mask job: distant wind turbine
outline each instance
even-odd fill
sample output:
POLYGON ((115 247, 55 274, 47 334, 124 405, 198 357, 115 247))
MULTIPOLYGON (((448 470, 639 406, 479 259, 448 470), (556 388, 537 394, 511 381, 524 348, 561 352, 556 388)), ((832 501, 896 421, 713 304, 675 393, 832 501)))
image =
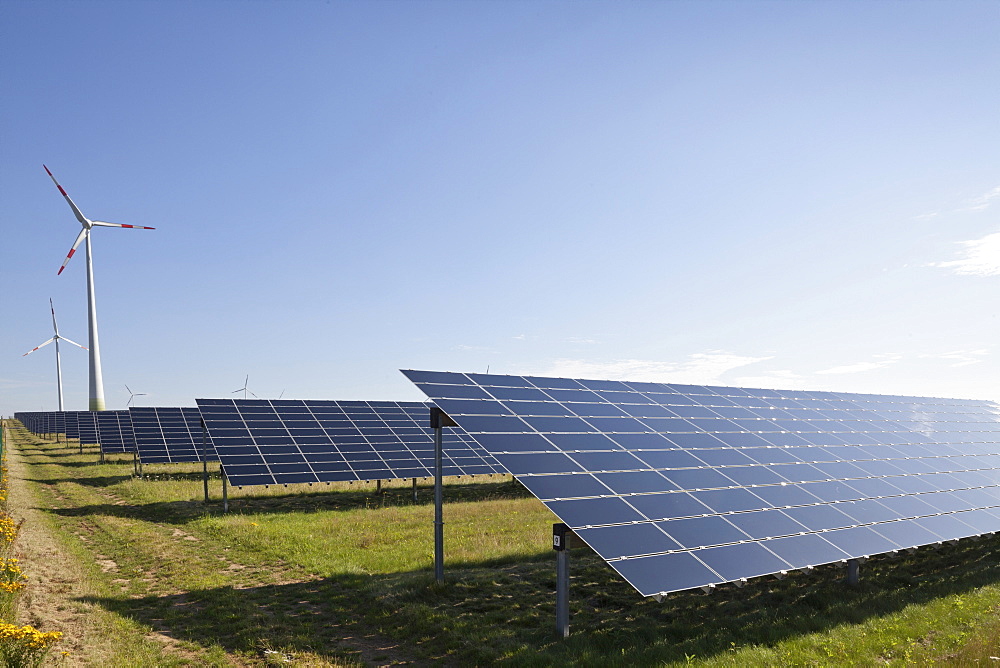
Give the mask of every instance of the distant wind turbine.
POLYGON ((130 393, 130 398, 127 403, 127 407, 131 406, 133 401, 136 396, 146 396, 148 393, 138 393, 131 391, 129 387, 125 385, 126 390, 130 393))
POLYGON ((259 398, 253 392, 248 390, 248 374, 245 379, 244 386, 230 393, 234 393, 243 392, 244 394, 244 398, 246 400, 248 392, 256 398, 259 398))
POLYGON ((44 164, 43 166, 48 174, 69 205, 82 227, 82 229, 56 275, 61 274, 83 240, 86 239, 86 262, 88 297, 88 322, 90 359, 89 380, 89 411, 105 411, 105 404, 99 345, 92 260, 91 229, 96 226, 116 227, 134 229, 155 229, 149 227, 90 220, 84 216, 80 210, 44 164))
POLYGON ((58 397, 58 411, 64 411, 64 399, 62 382, 60 352, 59 349, 59 341, 63 340, 87 351, 87 348, 59 334, 52 300, 50 297, 50 307, 54 331, 54 336, 45 342, 29 351, 21 356, 26 356, 36 351, 52 342, 55 342, 58 397))

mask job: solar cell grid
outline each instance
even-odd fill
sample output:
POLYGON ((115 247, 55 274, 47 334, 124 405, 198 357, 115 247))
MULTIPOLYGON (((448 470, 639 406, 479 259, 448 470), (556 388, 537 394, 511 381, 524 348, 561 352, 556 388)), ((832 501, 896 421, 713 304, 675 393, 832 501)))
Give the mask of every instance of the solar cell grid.
POLYGON ((97 431, 97 437, 102 454, 136 452, 135 444, 130 417, 128 411, 103 411, 94 413, 97 431))
MULTIPOLYGON (((415 402, 221 400, 198 399, 198 405, 217 450, 224 472, 231 483, 238 486, 427 477, 433 476, 434 443, 432 432, 428 426, 429 405, 415 402)), ((444 476, 507 473, 497 461, 463 432, 450 433, 445 443, 444 476)))
POLYGON ((209 437, 207 444, 203 443, 203 435, 201 425, 201 411, 196 407, 132 407, 129 412, 139 459, 142 464, 191 462, 210 461, 218 461, 213 442, 209 437))
POLYGON ((636 383, 403 371, 419 387, 643 594, 657 594, 959 538, 1000 529, 1000 413, 993 403, 961 400, 636 383))

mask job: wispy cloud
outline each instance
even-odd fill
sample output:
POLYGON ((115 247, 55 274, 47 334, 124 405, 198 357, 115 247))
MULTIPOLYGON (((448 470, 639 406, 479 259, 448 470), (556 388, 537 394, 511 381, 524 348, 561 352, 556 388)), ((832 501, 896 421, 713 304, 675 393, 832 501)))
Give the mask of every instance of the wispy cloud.
POLYGON ((685 362, 662 362, 647 360, 629 359, 604 362, 564 358, 555 360, 543 374, 564 377, 591 378, 659 382, 696 383, 715 383, 725 372, 772 358, 743 356, 723 351, 710 351, 690 355, 685 362))
POLYGON ((463 351, 484 352, 482 351, 493 352, 493 349, 486 346, 478 346, 474 345, 458 344, 455 348, 456 350, 463 351))
POLYGON ((592 345, 598 343, 598 341, 594 339, 585 338, 577 337, 569 337, 565 339, 566 343, 577 345, 592 345))
POLYGON ((818 374, 829 375, 852 374, 865 372, 887 367, 901 360, 903 356, 898 354, 890 353, 885 354, 875 355, 876 359, 871 361, 861 362, 838 366, 815 372, 818 374))
POLYGON ((1000 185, 991 190, 969 201, 965 207, 958 211, 969 212, 981 211, 989 207, 992 201, 1000 197, 1000 185))
POLYGON ((922 358, 947 360, 953 362, 948 366, 955 367, 966 366, 982 362, 991 352, 987 349, 976 349, 972 350, 959 350, 936 354, 923 354, 919 356, 922 358))
POLYGON ((1000 275, 1000 231, 976 240, 959 242, 964 248, 962 258, 950 261, 931 263, 931 266, 947 269, 957 274, 983 277, 996 276, 1000 275))
POLYGON ((758 375, 740 376, 732 379, 733 385, 741 387, 771 388, 778 389, 809 389, 809 384, 806 378, 792 370, 775 370, 758 375))

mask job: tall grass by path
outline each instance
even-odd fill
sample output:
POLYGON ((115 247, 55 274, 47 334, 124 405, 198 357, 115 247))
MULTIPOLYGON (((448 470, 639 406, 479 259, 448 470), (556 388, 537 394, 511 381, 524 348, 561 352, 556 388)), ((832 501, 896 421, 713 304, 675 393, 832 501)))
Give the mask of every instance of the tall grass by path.
POLYGON ((873 559, 863 566, 861 587, 845 587, 841 568, 827 567, 781 580, 752 580, 745 588, 721 587, 710 596, 697 592, 670 595, 660 603, 640 597, 587 548, 572 550, 571 638, 557 641, 554 631, 554 560, 549 541, 553 515, 515 484, 495 481, 460 481, 445 487, 446 585, 435 586, 431 569, 433 511, 427 486, 414 504, 407 484, 390 486, 379 496, 369 485, 234 491, 231 514, 223 515, 218 503, 201 504, 201 483, 190 469, 177 480, 133 480, 129 461, 94 464, 93 457, 73 455, 75 444, 24 443, 21 455, 31 461, 35 488, 54 525, 73 538, 79 554, 93 558, 93 577, 103 584, 90 600, 117 616, 174 638, 189 649, 252 665, 291 657, 291 665, 340 665, 352 662, 543 665, 902 665, 952 661, 963 665, 995 655, 1000 601, 1000 540, 993 537, 920 551, 906 557, 873 559))

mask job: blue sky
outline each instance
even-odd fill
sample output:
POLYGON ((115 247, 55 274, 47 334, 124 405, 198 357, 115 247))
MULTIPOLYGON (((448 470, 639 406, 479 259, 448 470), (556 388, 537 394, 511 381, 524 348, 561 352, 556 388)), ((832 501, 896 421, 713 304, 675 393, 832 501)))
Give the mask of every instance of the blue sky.
MULTIPOLYGON (((95 271, 107 407, 124 407, 127 383, 146 405, 192 405, 196 397, 226 397, 244 382, 260 397, 417 400, 423 397, 397 370, 414 368, 1000 399, 1000 8, 995 2, 940 2, 2 2, 0 201, 3 211, 0 412, 56 409, 53 347, 20 357, 52 334, 47 299, 54 298, 61 334, 87 345, 83 253, 55 276, 80 227, 41 167, 45 162, 89 218, 156 227, 153 232, 102 228, 94 232, 95 271)), ((87 408, 87 355, 66 345, 63 360, 68 410, 87 408)))

